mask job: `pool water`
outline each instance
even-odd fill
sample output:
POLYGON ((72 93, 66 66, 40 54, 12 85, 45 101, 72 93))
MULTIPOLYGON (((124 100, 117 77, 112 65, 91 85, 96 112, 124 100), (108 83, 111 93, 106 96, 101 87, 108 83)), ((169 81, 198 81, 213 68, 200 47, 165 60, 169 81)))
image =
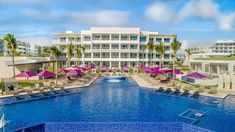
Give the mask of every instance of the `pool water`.
POLYGON ((130 78, 121 80, 120 82, 113 82, 109 80, 100 78, 95 81, 90 87, 82 89, 76 94, 46 99, 8 105, 4 106, 0 106, 0 114, 4 113, 6 121, 9 121, 6 126, 6 130, 13 130, 45 122, 124 122, 122 121, 131 122, 184 122, 215 131, 231 131, 235 130, 235 103, 223 102, 221 99, 219 104, 210 103, 216 98, 203 97, 201 96, 197 98, 177 95, 174 95, 170 93, 161 93, 151 89, 142 88, 136 84, 134 80, 130 78), (189 120, 194 117, 191 113, 196 111, 201 112, 205 115, 198 117, 192 122, 189 120), (187 117, 189 114, 190 118, 187 117))

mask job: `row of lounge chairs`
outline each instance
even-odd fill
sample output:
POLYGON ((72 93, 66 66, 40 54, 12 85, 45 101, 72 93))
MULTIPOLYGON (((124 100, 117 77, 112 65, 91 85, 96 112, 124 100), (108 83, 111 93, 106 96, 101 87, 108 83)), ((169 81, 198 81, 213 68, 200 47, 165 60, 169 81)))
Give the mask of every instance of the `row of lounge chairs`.
POLYGON ((12 95, 17 96, 24 93, 31 94, 37 91, 38 92, 42 93, 45 92, 60 90, 64 89, 64 86, 73 86, 78 85, 85 84, 90 80, 96 76, 93 74, 89 74, 91 75, 76 76, 72 76, 61 78, 58 79, 57 84, 56 84, 55 80, 51 81, 46 81, 38 83, 36 83, 32 86, 24 87, 20 87, 17 85, 10 85, 9 88, 8 86, 6 91, 5 89, 5 95, 9 95, 14 94, 12 95))

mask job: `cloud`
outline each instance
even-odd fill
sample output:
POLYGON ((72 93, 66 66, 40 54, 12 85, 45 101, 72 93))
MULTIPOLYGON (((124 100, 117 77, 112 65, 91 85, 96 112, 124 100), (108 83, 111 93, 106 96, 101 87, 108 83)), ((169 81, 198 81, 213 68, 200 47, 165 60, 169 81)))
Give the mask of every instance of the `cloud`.
POLYGON ((70 23, 74 23, 79 24, 77 23, 85 24, 91 26, 121 26, 126 24, 130 18, 131 14, 132 13, 125 11, 112 10, 108 10, 88 11, 59 11, 55 12, 51 11, 47 12, 42 12, 38 10, 32 9, 24 9, 21 14, 33 17, 37 19, 44 20, 66 20, 72 22, 70 23))
POLYGON ((175 5, 169 2, 157 2, 149 6, 145 11, 145 16, 148 18, 158 22, 169 23, 173 23, 177 24, 181 22, 182 22, 188 18, 192 18, 194 17, 204 21, 211 20, 215 21, 219 29, 226 31, 228 31, 232 30, 233 24, 235 21, 235 12, 228 14, 226 14, 219 10, 218 5, 211 0, 191 0, 181 7, 182 8, 177 9, 177 7, 176 3, 175 5))

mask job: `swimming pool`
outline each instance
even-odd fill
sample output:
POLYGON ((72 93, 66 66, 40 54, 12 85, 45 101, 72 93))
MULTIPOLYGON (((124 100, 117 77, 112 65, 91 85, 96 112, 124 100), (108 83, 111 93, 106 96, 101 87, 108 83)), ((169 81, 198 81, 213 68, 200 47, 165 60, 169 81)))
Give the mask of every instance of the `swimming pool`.
POLYGON ((111 82, 108 80, 100 78, 95 81, 90 87, 80 90, 75 94, 60 96, 52 98, 21 103, 3 106, 0 106, 0 114, 4 113, 6 121, 9 121, 6 126, 6 130, 13 130, 28 126, 45 122, 126 122, 184 122, 212 130, 219 131, 231 131, 235 129, 235 125, 233 124, 235 121, 235 104, 225 101, 220 100, 218 105, 211 102, 218 99, 206 97, 197 97, 199 98, 188 97, 158 92, 152 89, 140 88, 133 79, 129 78, 118 82, 111 82))

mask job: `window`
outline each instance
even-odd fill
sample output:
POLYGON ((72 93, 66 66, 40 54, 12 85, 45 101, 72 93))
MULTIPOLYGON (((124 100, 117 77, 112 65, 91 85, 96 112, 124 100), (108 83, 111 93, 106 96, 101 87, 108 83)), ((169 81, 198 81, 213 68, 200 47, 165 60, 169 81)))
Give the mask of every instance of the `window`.
POLYGON ((164 59, 170 59, 170 54, 164 54, 164 59))
POLYGON ((90 41, 90 36, 84 36, 84 41, 90 41))
POLYGON ((110 53, 102 53, 102 58, 110 58, 110 53))
POLYGON ((79 38, 78 36, 75 40, 76 42, 80 42, 81 40, 80 36, 79 38))
POLYGON ((108 34, 103 34, 102 36, 102 40, 110 40, 110 35, 108 34))
POLYGON ((140 45, 140 50, 144 50, 145 48, 145 46, 144 45, 140 45))
POLYGON ((119 58, 119 53, 111 53, 111 58, 119 58))
POLYGON ((102 44, 102 47, 100 48, 105 49, 110 49, 110 45, 108 44, 102 44))
POLYGON ((149 42, 153 42, 154 38, 149 38, 149 42))
POLYGON ((146 42, 146 36, 141 36, 140 38, 140 42, 146 42))
POLYGON ((114 49, 119 49, 119 45, 117 44, 112 44, 111 48, 114 49))
POLYGON ((100 45, 98 44, 93 44, 92 49, 100 49, 100 45))
POLYGON ((130 38, 130 40, 137 40, 137 35, 131 35, 130 38))
POLYGON ((135 53, 131 53, 130 56, 130 58, 137 58, 137 54, 135 53))
POLYGON ((113 34, 111 35, 112 39, 113 40, 119 40, 119 35, 117 34, 113 34))
POLYGON ((59 42, 66 42, 66 37, 60 37, 59 40, 59 42))
POLYGON ((100 53, 93 53, 93 58, 100 58, 100 53))
POLYGON ((84 45, 84 46, 86 50, 90 50, 91 48, 91 46, 89 45, 84 45))
POLYGON ((121 35, 121 40, 128 40, 128 35, 121 35))
POLYGON ((100 40, 100 35, 92 35, 92 40, 100 40))
POLYGON ((68 42, 73 42, 74 40, 74 38, 73 37, 69 37, 68 40, 68 42))
POLYGON ((128 53, 121 53, 121 58, 128 58, 128 53))
POLYGON ((91 58, 91 53, 85 53, 84 56, 86 58, 91 58))
POLYGON ((130 49, 137 49, 137 45, 130 45, 130 49))
POLYGON ((128 45, 124 44, 122 44, 121 47, 121 49, 128 49, 128 45))
POLYGON ((170 38, 164 38, 164 42, 167 43, 171 42, 170 41, 170 38))
POLYGON ((162 40, 162 38, 156 38, 156 42, 161 42, 162 40))

